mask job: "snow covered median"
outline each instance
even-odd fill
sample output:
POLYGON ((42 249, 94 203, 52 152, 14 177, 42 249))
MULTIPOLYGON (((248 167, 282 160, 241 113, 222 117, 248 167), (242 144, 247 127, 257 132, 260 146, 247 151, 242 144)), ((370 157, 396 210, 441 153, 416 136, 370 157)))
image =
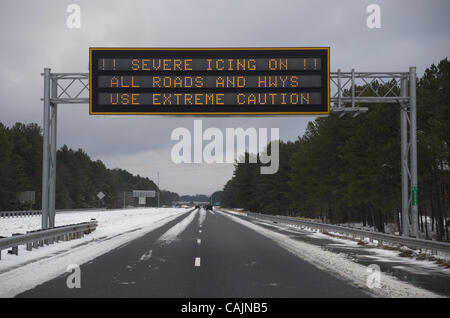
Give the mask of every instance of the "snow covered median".
MULTIPOLYGON (((26 251, 24 246, 19 246, 19 256, 7 254, 4 250, 0 262, 0 297, 12 297, 64 273, 70 264, 81 265, 113 249, 128 243, 153 230, 188 212, 190 210, 178 208, 147 208, 141 209, 93 211, 56 214, 56 226, 85 222, 93 218, 99 221, 97 230, 81 239, 58 243, 31 251, 26 251)), ((25 218, 14 218, 0 219, 0 236, 9 236, 13 233, 22 233, 40 228, 40 217, 27 217, 25 218)))

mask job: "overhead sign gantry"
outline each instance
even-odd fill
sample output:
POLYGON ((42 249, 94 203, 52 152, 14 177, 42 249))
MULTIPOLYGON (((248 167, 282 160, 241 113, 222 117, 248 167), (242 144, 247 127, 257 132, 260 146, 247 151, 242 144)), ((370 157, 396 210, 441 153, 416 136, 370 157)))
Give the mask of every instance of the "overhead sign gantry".
MULTIPOLYGON (((408 72, 343 72, 339 69, 330 74, 329 48, 285 48, 269 49, 265 48, 163 49, 116 49, 110 48, 90 49, 90 73, 52 73, 49 68, 44 68, 44 96, 42 200, 42 228, 54 227, 55 219, 57 111, 59 104, 90 104, 90 114, 158 114, 181 115, 319 115, 331 113, 341 116, 348 114, 356 116, 369 110, 361 104, 391 103, 400 105, 402 202, 402 235, 419 237, 418 220, 418 200, 416 98, 416 68, 411 66, 408 72), (167 94, 195 94, 179 105, 159 105, 153 101, 153 97, 142 99, 145 103, 136 105, 115 101, 99 105, 99 94, 137 94, 167 94), (195 104, 195 95, 202 91, 233 94, 236 104, 195 104), (260 93, 278 94, 279 104, 267 105, 258 100, 243 105, 237 103, 239 94, 260 93), (320 103, 312 105, 313 97, 309 104, 283 103, 286 92, 303 94, 318 92, 322 93, 320 103), (298 86, 288 88, 273 83, 275 76, 282 83, 281 76, 297 76, 298 86), (195 82, 195 76, 200 76, 205 87, 187 87, 186 83, 195 82), (232 79, 218 81, 218 77, 236 76, 234 84, 232 79), (240 87, 242 79, 237 76, 244 76, 246 87, 240 87), (386 86, 387 90, 379 91, 379 83, 386 86), (316 75, 320 75, 320 88, 317 83, 316 75), (254 76, 265 76, 268 84, 264 84, 264 78, 254 76), (289 60, 280 64, 280 58, 289 60), (150 57, 158 52, 158 57, 150 57), (330 84, 333 92, 330 97, 330 84), (154 87, 158 83, 163 87, 154 87), (136 84, 143 87, 131 87, 136 84), (295 69, 289 69, 293 64, 295 69)), ((135 96, 135 102, 141 100, 135 96)))

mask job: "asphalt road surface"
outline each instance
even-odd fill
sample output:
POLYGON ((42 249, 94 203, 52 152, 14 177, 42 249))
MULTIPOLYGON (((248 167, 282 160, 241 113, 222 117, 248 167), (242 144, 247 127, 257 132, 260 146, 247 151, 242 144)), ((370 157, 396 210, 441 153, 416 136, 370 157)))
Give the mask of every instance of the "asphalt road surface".
POLYGON ((369 297, 362 290, 323 271, 283 249, 271 240, 244 226, 216 212, 208 211, 201 227, 199 222, 200 212, 176 240, 169 243, 158 240, 164 233, 187 217, 189 213, 185 214, 140 238, 107 253, 81 266, 81 289, 69 289, 66 283, 68 272, 17 296, 20 297, 201 297, 369 297))

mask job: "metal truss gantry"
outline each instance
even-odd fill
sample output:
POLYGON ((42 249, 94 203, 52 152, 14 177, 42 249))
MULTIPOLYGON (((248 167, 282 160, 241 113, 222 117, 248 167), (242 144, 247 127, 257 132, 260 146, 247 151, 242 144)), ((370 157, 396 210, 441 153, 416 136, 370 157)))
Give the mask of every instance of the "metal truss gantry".
MULTIPOLYGON (((416 112, 416 67, 410 67, 409 72, 354 72, 343 72, 339 70, 330 74, 330 112, 341 116, 348 114, 355 117, 359 114, 366 112, 369 108, 359 106, 363 104, 392 103, 400 105, 401 146, 402 220, 402 236, 419 237, 418 220, 418 198, 416 112)), ((89 73, 51 73, 50 68, 44 68, 44 83, 43 158, 42 193, 42 229, 55 227, 56 159, 57 127, 57 112, 58 104, 89 104, 89 73)))

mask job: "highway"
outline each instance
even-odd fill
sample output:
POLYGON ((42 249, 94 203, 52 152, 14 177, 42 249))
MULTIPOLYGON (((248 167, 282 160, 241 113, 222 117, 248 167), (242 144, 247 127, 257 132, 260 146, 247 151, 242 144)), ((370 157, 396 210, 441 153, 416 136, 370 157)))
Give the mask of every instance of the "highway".
POLYGON ((81 288, 69 289, 66 284, 67 273, 23 293, 16 297, 184 297, 188 298, 231 297, 370 297, 364 291, 322 270, 292 254, 270 239, 248 228, 217 212, 202 210, 184 214, 161 227, 145 235, 80 266, 81 270, 81 288), (180 231, 175 240, 169 235, 180 231))

